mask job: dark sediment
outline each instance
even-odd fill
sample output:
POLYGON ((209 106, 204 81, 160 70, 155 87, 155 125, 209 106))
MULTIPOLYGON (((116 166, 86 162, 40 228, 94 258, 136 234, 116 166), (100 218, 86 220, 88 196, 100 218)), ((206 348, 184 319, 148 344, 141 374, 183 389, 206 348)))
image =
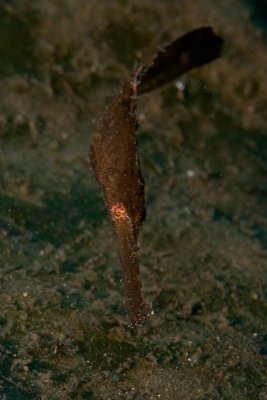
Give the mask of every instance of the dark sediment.
POLYGON ((0 231, 1 288, 0 295, 0 397, 11 399, 156 399, 160 397, 166 399, 266 399, 266 231, 267 223, 266 188, 266 76, 267 54, 262 32, 254 25, 248 7, 237 1, 151 2, 147 0, 123 2, 70 0, 62 5, 57 2, 24 0, 0 3, 1 28, 0 43, 1 68, 0 131, 1 136, 0 231), (129 73, 135 61, 150 61, 158 44, 164 45, 197 26, 212 26, 225 41, 224 57, 214 63, 191 72, 174 83, 140 100, 138 108, 140 161, 146 184, 147 218, 141 233, 141 267, 146 296, 153 301, 155 314, 137 334, 128 327, 122 300, 121 270, 117 258, 117 246, 99 189, 93 178, 88 182, 87 150, 98 119, 120 81, 129 73), (21 41, 15 53, 15 38, 21 41))

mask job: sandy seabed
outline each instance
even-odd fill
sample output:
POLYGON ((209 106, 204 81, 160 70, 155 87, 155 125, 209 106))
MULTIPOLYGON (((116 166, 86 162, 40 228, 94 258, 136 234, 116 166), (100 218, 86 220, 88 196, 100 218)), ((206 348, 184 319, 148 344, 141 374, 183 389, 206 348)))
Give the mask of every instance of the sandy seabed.
POLYGON ((0 395, 2 400, 46 399, 161 400, 266 400, 267 332, 267 200, 267 84, 267 61, 266 34, 256 22, 257 9, 250 9, 248 4, 232 0, 163 1, 135 0, 124 1, 46 0, 0 1, 0 163, 1 167, 0 190, 0 395), (140 99, 138 110, 139 125, 138 136, 142 170, 146 183, 147 218, 140 231, 140 260, 145 297, 153 303, 154 314, 141 329, 133 330, 128 326, 117 243, 102 197, 89 166, 87 154, 96 123, 120 82, 136 63, 149 60, 158 48, 194 28, 209 25, 225 39, 224 53, 219 60, 188 73, 175 82, 140 99))

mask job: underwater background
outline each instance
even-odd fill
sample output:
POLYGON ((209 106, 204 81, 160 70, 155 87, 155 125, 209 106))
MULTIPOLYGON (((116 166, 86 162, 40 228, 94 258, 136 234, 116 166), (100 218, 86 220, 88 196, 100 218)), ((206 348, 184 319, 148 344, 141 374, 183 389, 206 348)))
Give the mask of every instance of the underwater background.
POLYGON ((0 398, 6 400, 42 399, 137 400, 216 400, 229 399, 266 400, 267 332, 267 94, 266 1, 210 0, 128 0, 36 0, 0 0, 0 286, 0 398), (138 136, 141 167, 145 179, 147 217, 140 231, 140 264, 145 295, 153 304, 154 313, 142 328, 132 329, 128 325, 117 243, 101 192, 94 178, 88 159, 89 146, 98 120, 122 80, 137 63, 150 61, 156 50, 189 31, 200 26, 210 26, 225 40, 221 59, 185 74, 175 82, 139 99, 138 108, 138 136))

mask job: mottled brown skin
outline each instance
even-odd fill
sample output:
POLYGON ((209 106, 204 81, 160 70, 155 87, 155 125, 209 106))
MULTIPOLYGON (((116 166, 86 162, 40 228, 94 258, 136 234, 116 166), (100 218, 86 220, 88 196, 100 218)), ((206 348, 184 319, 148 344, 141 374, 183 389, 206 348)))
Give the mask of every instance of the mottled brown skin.
POLYGON ((102 187, 107 205, 115 228, 120 248, 120 258, 123 269, 124 283, 127 299, 127 303, 130 322, 133 326, 141 324, 151 313, 151 306, 143 299, 138 259, 138 249, 137 242, 138 230, 145 216, 144 181, 140 169, 138 154, 137 139, 135 133, 137 128, 136 113, 136 93, 141 94, 156 88, 174 79, 182 73, 195 67, 211 61, 219 56, 222 45, 222 39, 214 34, 211 28, 199 28, 176 40, 162 51, 160 51, 152 64, 148 67, 141 67, 135 70, 123 83, 99 122, 98 132, 94 137, 91 145, 90 158, 97 180, 102 187))
POLYGON ((136 82, 138 70, 125 80, 118 92, 114 97, 111 104, 105 112, 99 123, 98 133, 94 138, 91 145, 90 159, 94 169, 97 180, 103 189, 106 202, 113 221, 120 248, 120 256, 124 274, 124 282, 126 293, 129 317, 131 325, 137 325, 143 322, 151 310, 143 298, 138 261, 138 254, 137 239, 138 229, 145 216, 144 182, 140 169, 137 148, 137 139, 135 133, 137 128, 136 113, 136 82))
POLYGON ((137 149, 137 140, 135 132, 137 128, 136 111, 136 83, 138 76, 139 70, 136 70, 130 77, 126 78, 118 92, 114 97, 110 106, 109 106, 100 120, 98 128, 98 133, 93 139, 91 146, 90 158, 94 169, 97 180, 103 189, 107 205, 110 209, 113 204, 121 203, 125 206, 128 215, 133 223, 136 236, 138 229, 145 216, 144 180, 141 174, 137 149))

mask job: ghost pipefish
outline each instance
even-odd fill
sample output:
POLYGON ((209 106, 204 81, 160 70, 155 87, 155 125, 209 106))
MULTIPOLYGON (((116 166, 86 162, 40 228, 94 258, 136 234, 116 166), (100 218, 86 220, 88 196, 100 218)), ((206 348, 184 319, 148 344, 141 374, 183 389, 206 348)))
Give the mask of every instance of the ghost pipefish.
POLYGON ((208 63, 220 56, 223 40, 213 32, 211 27, 203 27, 190 32, 177 39, 158 53, 151 65, 138 67, 124 81, 101 118, 98 125, 98 131, 94 136, 91 144, 89 157, 97 180, 103 190, 106 203, 111 217, 119 244, 124 284, 126 294, 129 319, 132 326, 141 325, 152 312, 151 305, 145 300, 143 294, 138 259, 138 248, 137 241, 139 228, 145 217, 144 180, 141 173, 138 152, 138 147, 136 135, 137 126, 136 111, 137 94, 141 95, 157 88, 176 78, 181 74, 193 68, 208 63))
POLYGON ((130 77, 126 78, 118 92, 114 97, 111 104, 104 113, 99 123, 99 133, 94 136, 91 146, 90 158, 97 180, 103 189, 106 203, 110 213, 118 240, 120 249, 120 258, 123 269, 123 277, 126 294, 130 324, 135 325, 141 324, 151 311, 150 307, 143 298, 138 259, 137 235, 139 227, 145 216, 144 195, 144 181, 141 174, 137 150, 137 140, 135 132, 137 127, 136 114, 136 84, 140 69, 134 71, 130 77))

